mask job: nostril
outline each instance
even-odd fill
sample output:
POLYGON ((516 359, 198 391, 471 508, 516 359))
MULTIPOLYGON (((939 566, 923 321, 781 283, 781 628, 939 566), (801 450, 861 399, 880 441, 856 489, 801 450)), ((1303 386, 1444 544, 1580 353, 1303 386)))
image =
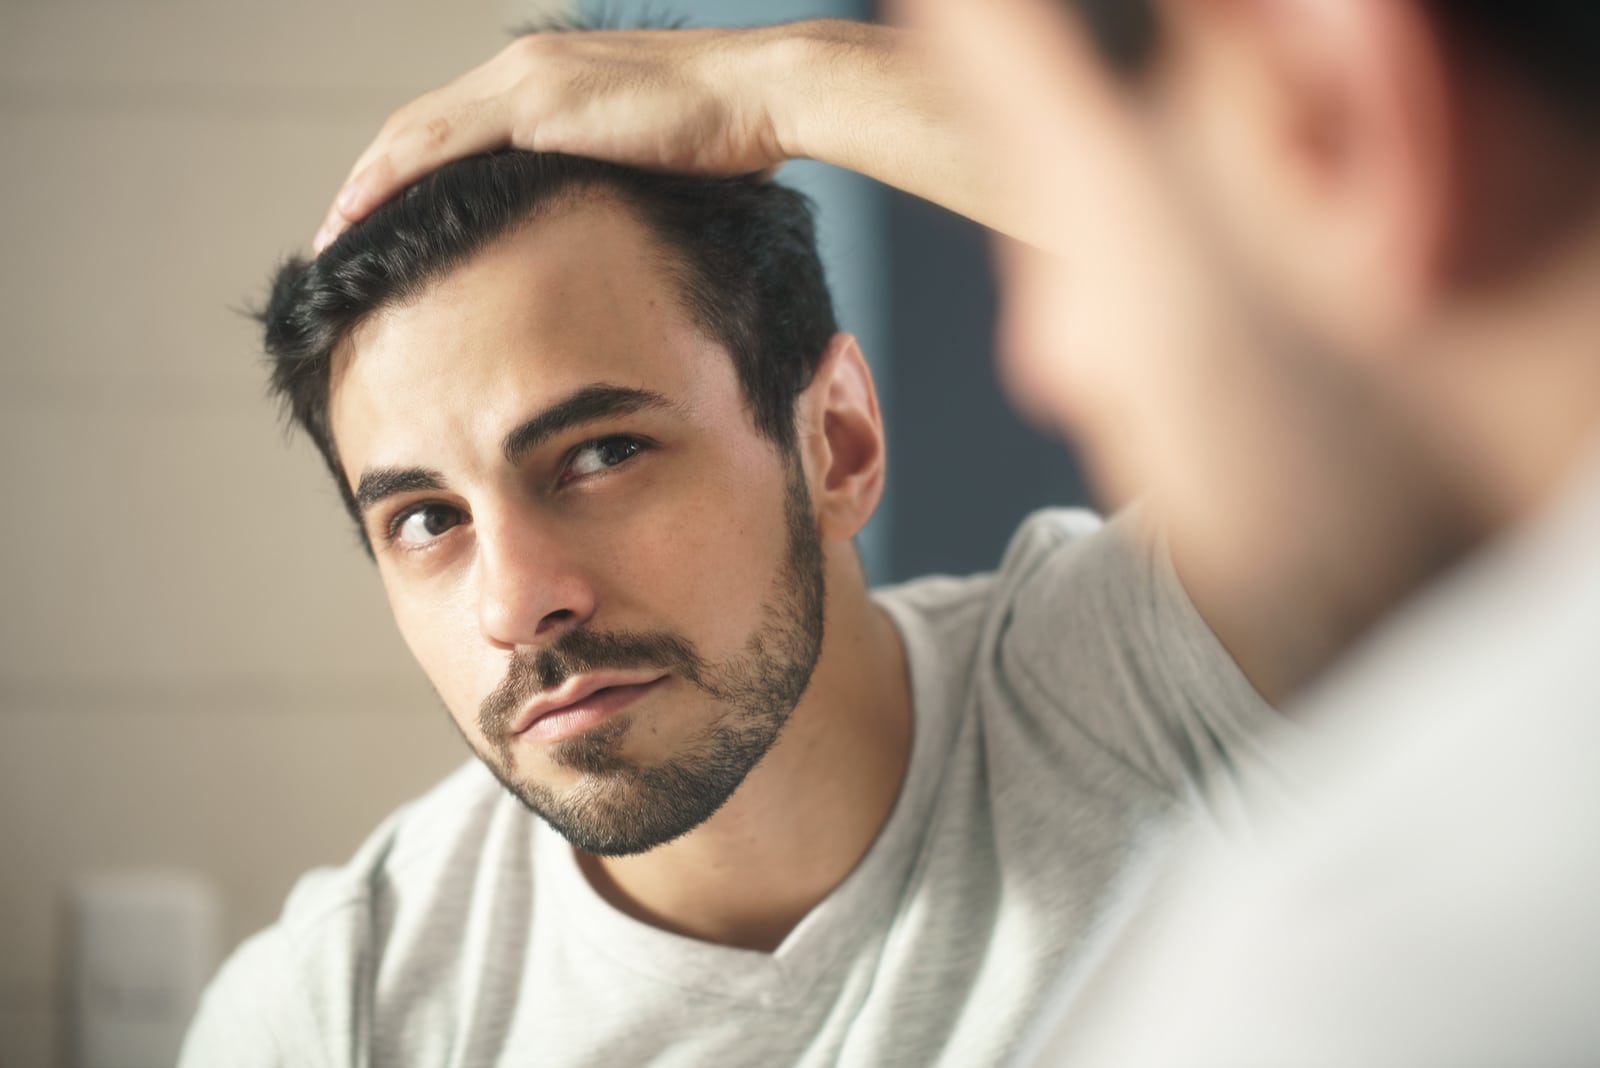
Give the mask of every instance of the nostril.
POLYGON ((564 624, 576 619, 576 613, 568 608, 547 613, 541 621, 541 629, 552 626, 564 624))

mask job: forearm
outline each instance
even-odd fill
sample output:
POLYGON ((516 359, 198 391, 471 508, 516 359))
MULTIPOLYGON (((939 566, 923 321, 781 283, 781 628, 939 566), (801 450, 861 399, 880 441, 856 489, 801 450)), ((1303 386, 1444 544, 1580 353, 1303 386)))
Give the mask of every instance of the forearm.
POLYGON ((844 20, 822 20, 769 28, 750 72, 752 83, 760 85, 777 144, 784 157, 815 159, 855 171, 1011 235, 1026 238, 1004 209, 1003 199, 982 164, 979 139, 959 97, 935 75, 918 38, 908 31, 844 20))

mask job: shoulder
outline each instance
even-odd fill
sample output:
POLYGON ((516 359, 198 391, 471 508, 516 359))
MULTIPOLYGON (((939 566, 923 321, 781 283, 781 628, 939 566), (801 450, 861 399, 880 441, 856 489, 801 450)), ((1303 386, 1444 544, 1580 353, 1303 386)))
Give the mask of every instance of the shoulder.
POLYGON ((1103 523, 1090 513, 1051 511, 1033 514, 1019 529, 998 572, 988 643, 996 709, 1019 728, 1018 738, 1068 764, 1091 759, 1132 772, 1151 790, 1173 799, 1199 797, 1220 816, 1234 807, 1242 770, 1269 775, 1272 762, 1262 741, 1277 725, 1277 716, 1253 689, 1196 610, 1174 569, 1161 532, 1148 512, 1136 506, 1103 523))
POLYGON ((293 935, 317 936, 351 910, 381 909, 397 887, 435 883, 479 849, 498 811, 511 799, 482 764, 474 758, 420 797, 399 807, 375 829, 343 866, 314 870, 301 878, 289 896, 277 927, 293 935))
POLYGON ((1058 648, 1063 640, 1094 635, 1100 639, 1157 638, 1151 631, 1190 603, 1166 560, 1165 552, 1137 509, 1121 513, 1107 523, 1092 513, 1077 511, 1050 511, 1035 513, 1020 527, 1003 560, 1001 572, 1008 638, 1025 641, 1034 636, 1058 648))
POLYGON ((204 1050, 246 1039, 253 1048, 278 1050, 278 1058, 248 1063, 345 1063, 337 1051, 365 1046, 377 973, 425 925, 448 925, 453 914, 463 919, 497 822, 522 824, 525 813, 475 758, 422 796, 394 811, 361 845, 346 864, 312 871, 297 881, 277 922, 238 947, 208 988, 186 1043, 185 1064, 220 1063, 205 1060, 204 1050))
POLYGON ((1036 511, 1025 517, 1007 547, 1000 568, 1001 574, 1009 576, 1027 573, 1045 564, 1070 548, 1103 536, 1110 526, 1096 511, 1078 508, 1050 508, 1036 511))
POLYGON ((1148 561, 1140 558, 1140 544, 1134 533, 1136 515, 1126 512, 1108 523, 1096 513, 1080 509, 1051 509, 1034 512, 1022 522, 1004 554, 999 570, 997 594, 1011 623, 1039 622, 1093 606, 1095 593, 1121 593, 1141 585, 1146 578, 1148 561))
POLYGON ((1106 525, 1094 512, 1078 509, 1049 509, 1033 513, 1018 527, 997 570, 963 577, 935 575, 877 589, 873 596, 901 622, 910 615, 934 635, 954 636, 962 633, 975 640, 997 608, 1003 609, 1059 557, 1078 543, 1095 537, 1106 525))
POLYGON ((1000 569, 997 612, 1004 620, 998 637, 1011 664, 1060 678, 1063 670, 1078 678, 1111 662, 1139 663, 1162 674, 1182 675, 1189 682, 1216 682, 1210 676, 1219 668, 1232 675, 1233 664, 1191 602, 1172 564, 1160 531, 1141 508, 1133 507, 1104 522, 1090 512, 1046 511, 1029 516, 1015 536, 1000 569))

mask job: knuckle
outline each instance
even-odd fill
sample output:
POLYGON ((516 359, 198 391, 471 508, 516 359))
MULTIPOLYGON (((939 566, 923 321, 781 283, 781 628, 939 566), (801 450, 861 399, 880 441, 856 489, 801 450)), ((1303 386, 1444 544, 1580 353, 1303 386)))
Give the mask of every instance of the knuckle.
POLYGON ((517 148, 530 151, 538 151, 542 146, 540 140, 542 125, 536 116, 519 114, 512 117, 509 127, 509 140, 511 145, 517 148))
POLYGON ((420 126, 418 133, 418 138, 426 147, 440 147, 448 142, 454 130, 454 124, 448 116, 439 115, 429 119, 420 126))

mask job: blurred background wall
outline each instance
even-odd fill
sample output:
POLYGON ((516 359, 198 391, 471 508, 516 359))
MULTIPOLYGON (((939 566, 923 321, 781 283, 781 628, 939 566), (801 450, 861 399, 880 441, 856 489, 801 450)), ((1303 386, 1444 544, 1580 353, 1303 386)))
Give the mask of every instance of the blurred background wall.
MULTIPOLYGON (((393 630, 380 590, 311 448, 285 436, 265 394, 255 330, 241 314, 279 257, 302 248, 346 169, 392 108, 489 56, 513 26, 555 4, 532 0, 280 0, 272 5, 194 0, 0 0, 0 442, 4 499, 19 511, 0 533, 6 610, 0 617, 0 1067, 67 1064, 66 895, 88 872, 158 868, 197 873, 220 891, 222 952, 273 919, 294 879, 308 867, 342 861, 383 815, 463 760, 466 752, 393 630)), ((1018 425, 1000 399, 990 358, 993 302, 981 234, 956 218, 819 165, 792 165, 784 175, 819 199, 823 242, 844 325, 859 334, 875 362, 891 431, 891 476, 884 514, 862 541, 877 579, 992 567, 1016 522, 1032 507, 1082 496, 1065 450, 1018 425)), ((711 25, 870 11, 852 0, 649 3, 711 25)), ((640 5, 605 4, 625 17, 640 5)))

